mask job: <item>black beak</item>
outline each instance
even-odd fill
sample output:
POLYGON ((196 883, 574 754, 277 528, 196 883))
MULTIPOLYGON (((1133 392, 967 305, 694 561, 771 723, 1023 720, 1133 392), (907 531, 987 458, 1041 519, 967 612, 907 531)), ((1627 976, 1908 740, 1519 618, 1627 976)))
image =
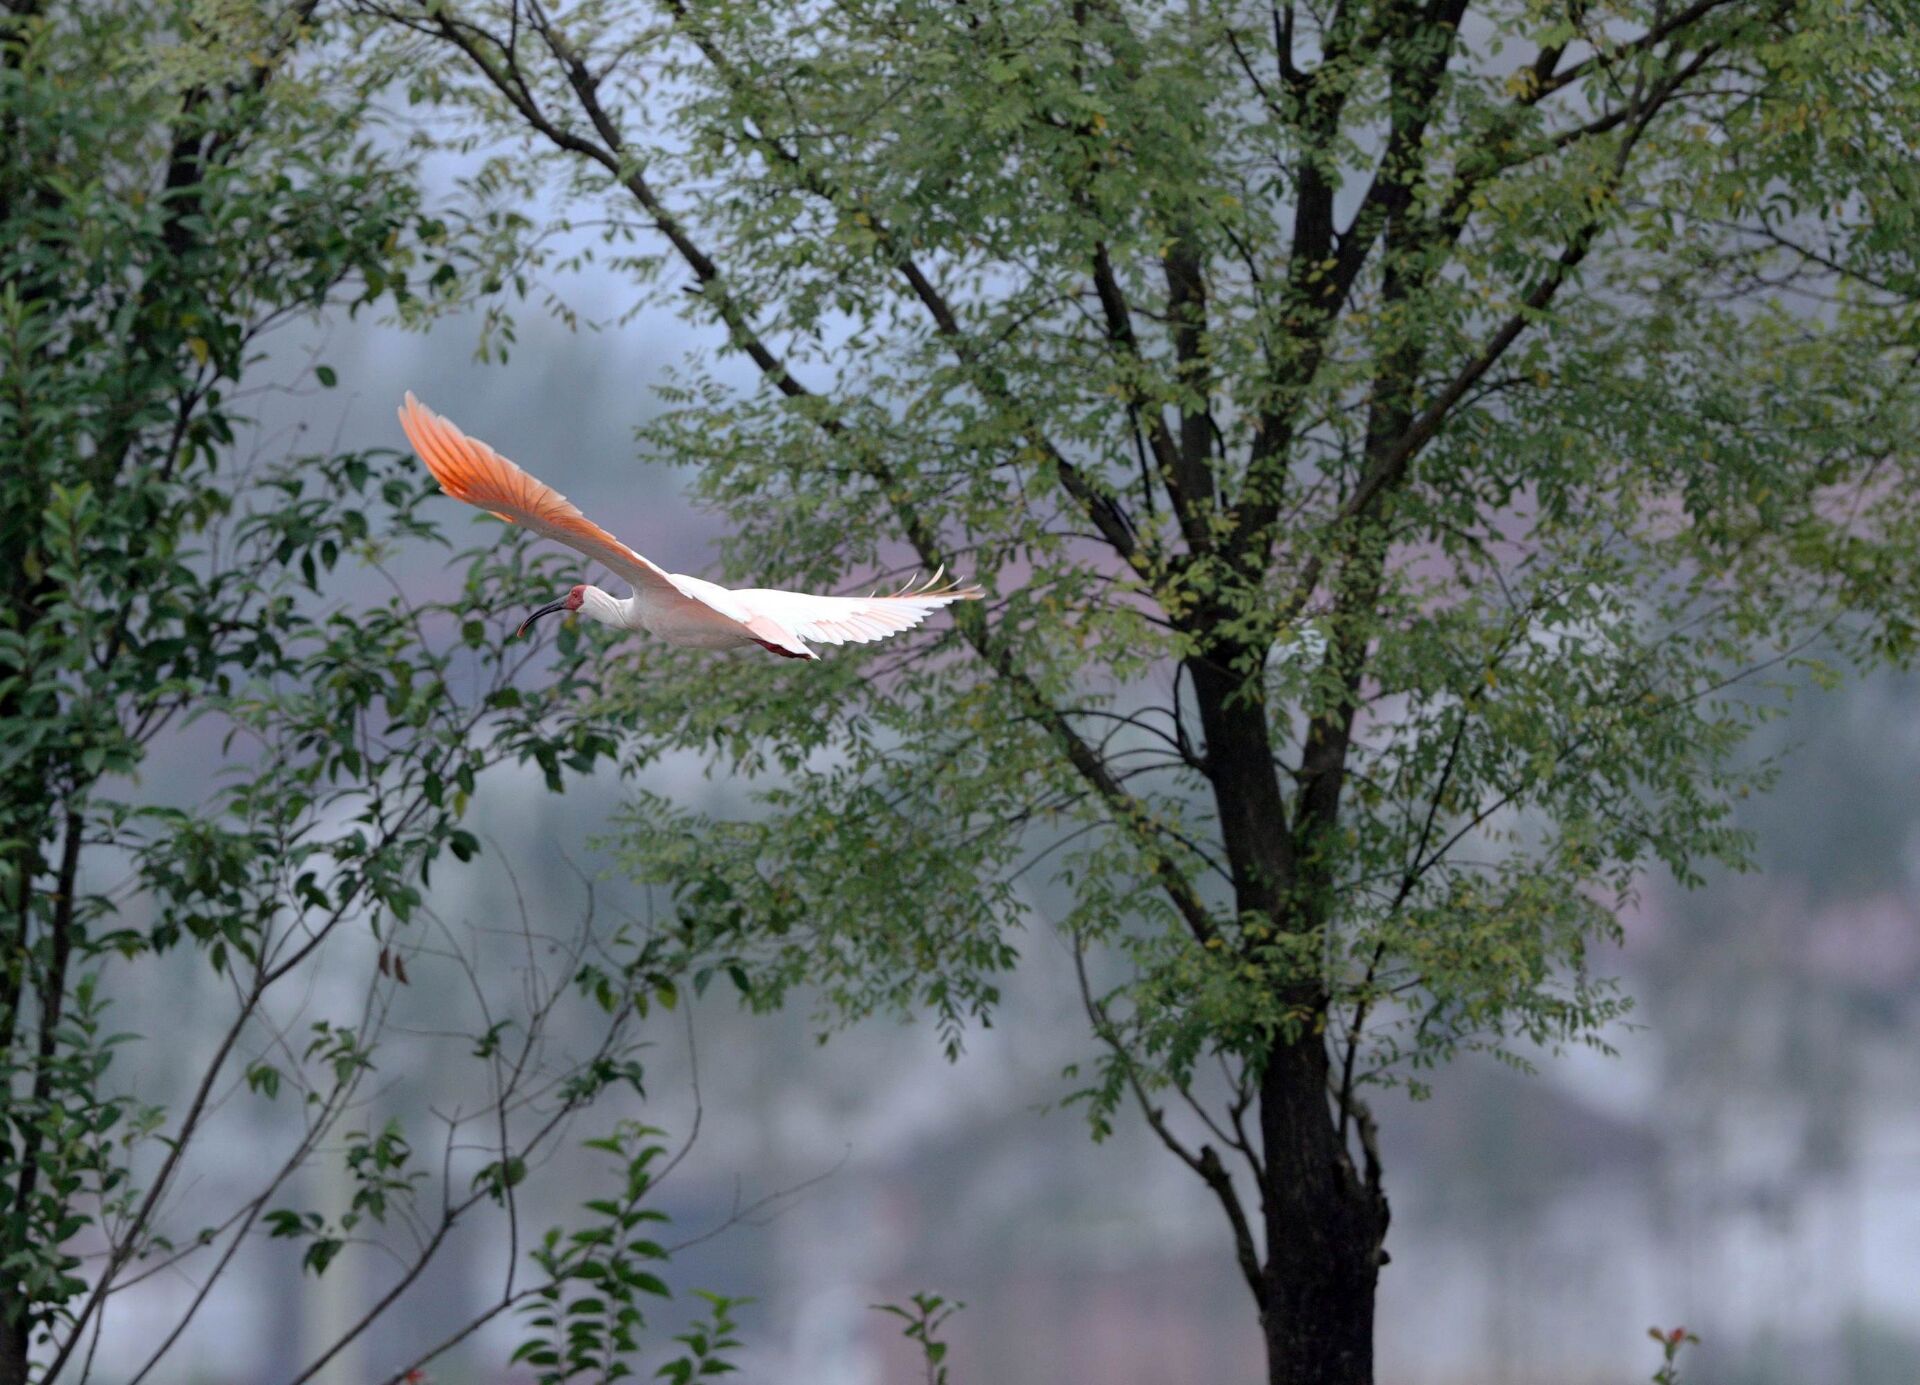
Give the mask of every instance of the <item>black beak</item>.
POLYGON ((563 600, 548 605, 532 612, 522 623, 516 631, 516 638, 523 636, 532 624, 540 618, 549 614, 568 610, 568 603, 563 600))

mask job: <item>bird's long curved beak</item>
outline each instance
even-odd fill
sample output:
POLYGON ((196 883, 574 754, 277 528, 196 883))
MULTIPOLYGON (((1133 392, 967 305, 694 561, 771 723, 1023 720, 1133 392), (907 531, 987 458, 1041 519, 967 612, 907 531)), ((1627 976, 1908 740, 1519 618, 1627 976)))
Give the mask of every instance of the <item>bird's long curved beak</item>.
POLYGON ((522 637, 534 622, 546 615, 558 612, 565 612, 568 608, 567 602, 562 600, 537 609, 528 616, 517 629, 515 633, 516 638, 522 637))

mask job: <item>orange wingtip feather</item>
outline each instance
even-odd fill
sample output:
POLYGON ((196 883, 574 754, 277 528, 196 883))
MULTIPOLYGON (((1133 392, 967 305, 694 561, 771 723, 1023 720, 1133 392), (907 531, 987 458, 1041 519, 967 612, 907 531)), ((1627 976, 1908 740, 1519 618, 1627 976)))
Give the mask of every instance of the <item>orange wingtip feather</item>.
POLYGON ((505 489, 487 484, 490 480, 505 479, 487 474, 498 469, 486 466, 475 443, 445 420, 428 410, 409 394, 406 407, 401 416, 402 425, 419 455, 446 492, 471 503, 484 491, 505 489))
POLYGON ((571 527, 579 512, 555 492, 484 443, 465 434, 449 421, 424 407, 409 392, 401 423, 423 461, 447 493, 509 522, 522 522, 519 516, 505 512, 505 506, 521 510, 524 515, 571 527))
POLYGON ((607 547, 638 559, 626 546, 586 518, 567 498, 479 440, 469 437, 444 417, 422 406, 409 392, 401 416, 402 425, 425 463, 447 493, 510 522, 534 522, 572 534, 588 544, 607 547), (506 509, 518 509, 521 515, 502 512, 506 509))
POLYGON ((437 425, 442 423, 409 392, 399 416, 402 427, 420 458, 445 492, 457 499, 471 502, 475 479, 470 457, 462 455, 464 449, 452 447, 437 425))
POLYGON ((652 584, 677 593, 666 574, 622 542, 592 522, 564 496, 482 442, 463 433, 457 426, 424 406, 409 392, 400 413, 401 424, 422 460, 447 494, 506 521, 528 526, 606 564, 631 581, 652 584))

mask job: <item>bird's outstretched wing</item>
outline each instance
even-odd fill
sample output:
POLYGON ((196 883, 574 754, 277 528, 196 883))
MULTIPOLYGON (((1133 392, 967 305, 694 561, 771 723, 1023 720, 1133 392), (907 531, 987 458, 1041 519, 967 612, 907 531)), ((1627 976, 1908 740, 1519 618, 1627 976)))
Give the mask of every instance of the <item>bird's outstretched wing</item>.
POLYGON ((674 577, 590 521, 565 496, 421 404, 409 390, 399 413, 400 422, 415 450, 447 494, 566 545, 599 562, 638 589, 648 589, 658 596, 710 604, 689 592, 674 577))
POLYGON ((910 582, 896 592, 865 597, 838 597, 781 590, 751 589, 732 592, 733 599, 756 615, 771 618, 800 639, 828 644, 867 643, 914 628, 936 610, 958 601, 979 599, 985 594, 980 587, 952 582, 941 585, 939 571, 919 586, 910 582))
POLYGON ((954 601, 980 599, 981 589, 952 583, 938 586, 940 573, 918 587, 911 583, 894 593, 858 598, 824 596, 770 589, 731 591, 702 579, 668 573, 587 519, 565 496, 421 404, 409 391, 398 417, 416 451, 448 495, 566 545, 597 561, 660 603, 683 602, 700 610, 703 622, 718 617, 739 627, 743 637, 789 657, 813 659, 805 640, 831 644, 863 643, 913 628, 934 611, 954 601))

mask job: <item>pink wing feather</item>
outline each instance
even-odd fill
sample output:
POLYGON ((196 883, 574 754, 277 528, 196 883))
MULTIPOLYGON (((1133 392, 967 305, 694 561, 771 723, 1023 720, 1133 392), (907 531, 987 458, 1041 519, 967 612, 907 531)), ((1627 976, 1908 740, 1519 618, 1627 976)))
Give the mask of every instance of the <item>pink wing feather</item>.
POLYGON ((864 597, 825 596, 781 590, 743 590, 731 594, 744 608, 773 619, 800 639, 829 644, 866 643, 914 628, 935 611, 955 602, 981 599, 985 595, 981 587, 953 582, 941 585, 939 571, 921 585, 910 582, 894 593, 864 597))

